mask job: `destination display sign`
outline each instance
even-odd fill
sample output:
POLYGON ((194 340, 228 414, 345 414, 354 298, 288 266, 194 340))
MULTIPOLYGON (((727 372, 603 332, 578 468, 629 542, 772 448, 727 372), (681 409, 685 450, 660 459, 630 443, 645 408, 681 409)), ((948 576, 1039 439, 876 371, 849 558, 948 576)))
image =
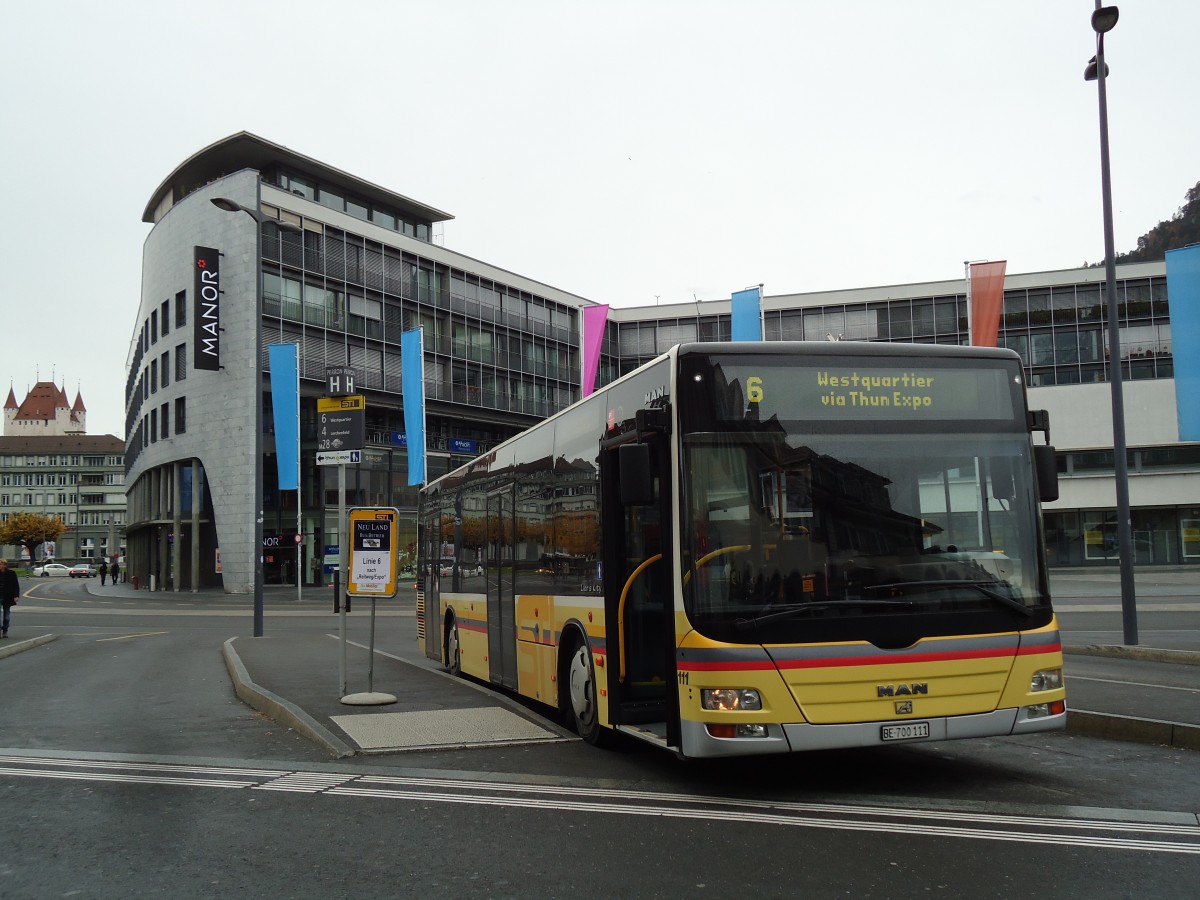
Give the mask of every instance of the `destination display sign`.
POLYGON ((955 368, 917 364, 891 366, 865 365, 772 366, 720 365, 729 384, 740 382, 748 410, 757 409, 760 421, 776 415, 780 420, 1011 420, 1014 415, 1012 372, 1001 367, 977 368, 955 368))

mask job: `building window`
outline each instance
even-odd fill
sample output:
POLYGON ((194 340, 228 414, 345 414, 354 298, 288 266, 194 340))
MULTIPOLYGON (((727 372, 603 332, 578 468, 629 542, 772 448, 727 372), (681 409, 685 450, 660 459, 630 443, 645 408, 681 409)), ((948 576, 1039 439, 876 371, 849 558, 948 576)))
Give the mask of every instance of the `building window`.
POLYGON ((185 398, 181 397, 175 400, 175 434, 183 434, 186 430, 186 405, 185 398))
POLYGON ((160 312, 161 332, 163 336, 167 335, 170 331, 169 312, 169 301, 164 301, 161 305, 160 312))
POLYGON ((160 408, 160 437, 164 440, 168 439, 170 435, 169 424, 169 405, 165 403, 160 408))
POLYGON ((176 346, 175 351, 175 381, 178 382, 186 379, 187 375, 187 344, 181 344, 176 346))
POLYGON ((158 409, 151 409, 149 415, 149 423, 148 425, 149 439, 151 443, 157 442, 158 436, 158 409))
POLYGON ((187 312, 186 291, 179 291, 175 297, 175 328, 181 328, 186 325, 187 317, 187 312))
POLYGON ((345 212, 345 199, 335 191, 321 186, 317 199, 321 204, 337 211, 345 212))
POLYGON ((170 351, 165 351, 161 358, 161 369, 162 385, 165 389, 170 383, 170 351))
POLYGON ((153 310, 150 315, 149 328, 149 339, 151 343, 155 343, 158 338, 158 310, 153 310))

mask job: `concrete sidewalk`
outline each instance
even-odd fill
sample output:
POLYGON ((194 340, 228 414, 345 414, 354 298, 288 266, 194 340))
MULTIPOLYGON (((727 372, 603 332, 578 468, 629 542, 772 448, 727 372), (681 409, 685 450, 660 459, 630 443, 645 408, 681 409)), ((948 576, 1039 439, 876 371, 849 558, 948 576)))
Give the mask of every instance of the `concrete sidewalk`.
POLYGON ((375 650, 373 686, 367 684, 367 648, 356 645, 347 647, 348 699, 364 698, 369 704, 343 703, 339 681, 340 641, 329 635, 294 635, 286 637, 232 638, 224 644, 223 655, 236 693, 247 704, 309 737, 337 757, 436 748, 446 749, 537 743, 571 740, 574 736, 538 714, 529 712, 506 696, 434 668, 375 650), (380 695, 397 697, 394 703, 370 703, 380 695), (366 698, 368 687, 375 690, 366 698))

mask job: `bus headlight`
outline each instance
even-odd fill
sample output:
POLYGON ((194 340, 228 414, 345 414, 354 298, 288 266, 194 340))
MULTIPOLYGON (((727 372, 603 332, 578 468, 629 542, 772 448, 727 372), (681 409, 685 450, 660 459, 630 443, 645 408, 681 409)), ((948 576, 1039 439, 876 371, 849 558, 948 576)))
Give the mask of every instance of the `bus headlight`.
POLYGON ((701 689, 701 696, 702 707, 707 710, 726 711, 749 710, 762 710, 762 704, 759 692, 755 689, 701 689))
POLYGON ((1031 692, 1039 692, 1060 689, 1063 685, 1061 669, 1057 669, 1040 670, 1034 673, 1031 680, 1031 692))

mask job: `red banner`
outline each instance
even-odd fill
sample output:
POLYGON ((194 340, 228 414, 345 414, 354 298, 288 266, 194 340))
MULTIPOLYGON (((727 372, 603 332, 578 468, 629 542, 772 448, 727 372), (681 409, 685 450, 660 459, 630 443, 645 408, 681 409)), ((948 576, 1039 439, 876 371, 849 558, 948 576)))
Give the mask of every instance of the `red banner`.
POLYGON ((993 262, 971 263, 970 268, 971 315, 970 342, 972 346, 996 347, 1003 300, 1004 281, 1006 260, 993 262))

